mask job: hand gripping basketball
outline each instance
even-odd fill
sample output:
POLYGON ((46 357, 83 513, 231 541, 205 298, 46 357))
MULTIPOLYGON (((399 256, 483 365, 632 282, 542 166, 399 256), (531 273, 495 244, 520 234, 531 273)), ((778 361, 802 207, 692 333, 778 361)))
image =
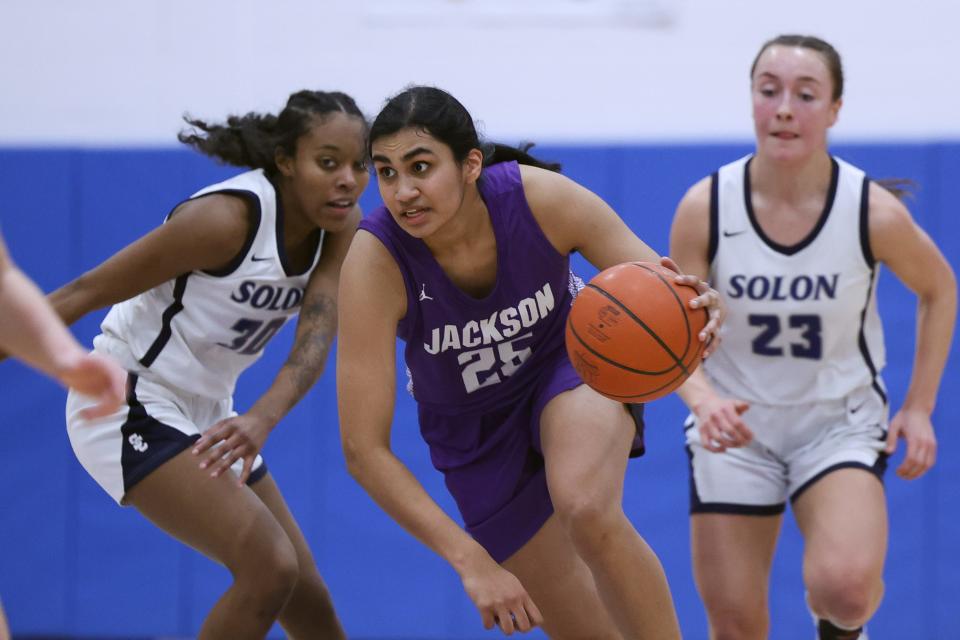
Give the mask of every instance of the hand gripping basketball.
POLYGON ((628 262, 611 267, 596 275, 577 296, 571 308, 566 327, 566 345, 572 364, 586 383, 604 396, 622 402, 648 402, 668 394, 681 385, 700 363, 705 345, 698 337, 710 318, 705 308, 691 309, 688 303, 698 294, 694 288, 676 283, 677 274, 661 265, 645 262, 628 262))

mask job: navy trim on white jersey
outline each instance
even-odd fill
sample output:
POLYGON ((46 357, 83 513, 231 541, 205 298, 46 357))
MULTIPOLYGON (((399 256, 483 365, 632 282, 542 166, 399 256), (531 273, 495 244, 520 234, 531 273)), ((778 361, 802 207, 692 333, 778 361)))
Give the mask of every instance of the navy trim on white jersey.
POLYGON ((326 233, 324 229, 320 229, 316 232, 319 236, 318 240, 311 254, 314 258, 305 269, 300 271, 295 270, 291 264, 287 255, 284 238, 285 210, 282 200, 280 197, 280 192, 275 183, 270 179, 276 193, 276 222, 275 226, 276 242, 279 261, 285 273, 288 277, 293 277, 303 275, 311 271, 315 267, 318 254, 318 250, 321 246, 325 238, 326 233))
POLYGON ((303 274, 289 276, 283 265, 282 225, 277 222, 277 193, 261 170, 252 170, 200 190, 192 198, 218 193, 254 199, 255 204, 244 208, 245 219, 249 221, 249 235, 243 240, 243 251, 212 271, 198 270, 180 275, 113 307, 101 324, 102 332, 95 340, 97 347, 118 358, 130 370, 143 374, 148 366, 152 380, 208 399, 223 400, 233 393, 237 377, 260 357, 266 343, 299 311, 313 269, 317 266, 323 249, 319 234, 310 238, 318 244, 303 274))
POLYGON ((786 504, 782 503, 767 505, 756 505, 720 502, 703 502, 700 498, 696 483, 693 466, 693 451, 689 444, 685 446, 688 457, 689 488, 690 494, 690 511, 691 515, 706 513, 712 513, 757 516, 776 516, 782 514, 785 510, 786 504))
POLYGON ((864 172, 838 158, 831 158, 831 173, 822 204, 813 213, 811 228, 798 243, 786 246, 773 241, 760 226, 751 202, 750 155, 721 167, 717 174, 718 189, 710 195, 717 202, 718 229, 716 252, 710 264, 710 280, 728 304, 728 314, 722 332, 724 340, 704 366, 706 372, 726 393, 758 403, 790 405, 845 396, 853 388, 871 386, 883 390, 879 373, 884 363, 882 328, 874 295, 878 276, 871 256, 865 253, 869 199, 864 203, 866 189, 864 172))
POLYGON ((129 409, 126 421, 121 426, 121 465, 124 493, 128 492, 140 481, 160 466, 176 456, 199 440, 200 434, 189 435, 173 427, 162 423, 150 416, 135 394, 139 376, 130 372, 128 379, 126 400, 129 409))
POLYGON ((145 367, 150 367, 171 338, 172 332, 171 324, 174 317, 184 309, 182 301, 190 273, 186 273, 178 277, 175 281, 172 303, 164 311, 162 315, 162 325, 158 335, 146 353, 138 362, 145 367))
POLYGON ((870 244, 869 229, 869 191, 870 179, 864 176, 861 192, 860 227, 860 240, 862 252, 865 260, 869 267, 874 268, 876 261, 870 244))
POLYGON ((878 269, 874 266, 871 271, 870 285, 867 289, 867 297, 860 315, 860 325, 858 333, 858 347, 862 355, 871 377, 870 383, 872 388, 877 392, 885 405, 888 401, 886 394, 878 379, 878 370, 870 353, 866 338, 865 331, 866 316, 870 303, 871 297, 875 288, 875 284, 878 273, 878 269))
POLYGON ((240 267, 245 259, 256 238, 261 223, 262 217, 260 200, 257 194, 251 191, 235 189, 228 189, 222 191, 210 192, 200 197, 216 194, 224 194, 239 197, 252 206, 254 217, 253 223, 250 227, 246 238, 240 251, 230 262, 220 269, 202 271, 207 274, 214 277, 224 277, 230 275, 240 267))
POLYGON ((743 187, 744 191, 744 202, 749 220, 754 230, 760 239, 773 250, 785 255, 794 255, 808 246, 815 240, 826 223, 834 204, 836 196, 839 178, 839 163, 831 156, 831 177, 824 208, 816 224, 810 233, 798 243, 790 246, 780 244, 774 241, 764 232, 757 219, 752 205, 751 186, 749 168, 753 158, 747 161, 744 171, 743 187))
POLYGON ((708 265, 712 264, 716 255, 719 243, 719 177, 718 172, 714 172, 711 176, 709 215, 708 261, 708 265))
POLYGON ((799 497, 816 482, 830 473, 845 468, 858 468, 867 471, 876 476, 882 485, 883 477, 887 467, 888 454, 881 452, 874 464, 871 466, 855 461, 848 461, 839 463, 823 470, 817 474, 797 489, 790 497, 791 504, 794 504, 799 497))

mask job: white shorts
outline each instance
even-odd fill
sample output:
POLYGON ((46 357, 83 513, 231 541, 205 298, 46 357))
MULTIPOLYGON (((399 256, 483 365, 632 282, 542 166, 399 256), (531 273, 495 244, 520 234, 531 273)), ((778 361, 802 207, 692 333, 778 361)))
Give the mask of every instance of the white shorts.
MULTIPOLYGON (((135 484, 161 465, 192 445, 198 440, 203 432, 221 420, 237 415, 232 409, 232 399, 214 400, 170 388, 131 372, 128 379, 126 404, 113 414, 92 421, 80 417, 80 411, 95 404, 93 400, 72 390, 68 393, 66 416, 68 436, 79 461, 96 482, 119 504, 124 504, 124 496, 135 484)), ((258 454, 247 483, 252 484, 266 474, 266 466, 258 454)), ((242 460, 238 460, 231 468, 238 476, 242 469, 242 460)))
POLYGON ((826 474, 841 468, 863 468, 882 478, 888 457, 884 452, 888 410, 884 399, 870 386, 852 391, 846 398, 799 406, 774 406, 753 404, 741 417, 755 435, 753 441, 745 447, 728 449, 721 453, 710 452, 701 445, 698 425, 693 415, 688 417, 685 428, 691 475, 691 513, 726 513, 756 515, 775 515, 783 512, 788 498, 793 502, 806 489, 826 474))

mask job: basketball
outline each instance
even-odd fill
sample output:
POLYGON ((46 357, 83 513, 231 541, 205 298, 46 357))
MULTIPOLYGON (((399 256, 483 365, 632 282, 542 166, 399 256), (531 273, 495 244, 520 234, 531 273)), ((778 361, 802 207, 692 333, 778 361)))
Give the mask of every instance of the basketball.
POLYGON ((579 293, 573 303, 566 326, 566 346, 574 368, 588 385, 606 397, 622 402, 647 402, 671 393, 686 380, 699 364, 704 345, 697 337, 709 320, 707 309, 691 309, 688 302, 698 295, 694 288, 677 284, 674 280, 677 274, 660 265, 646 262, 628 262, 611 267, 596 275, 579 293))

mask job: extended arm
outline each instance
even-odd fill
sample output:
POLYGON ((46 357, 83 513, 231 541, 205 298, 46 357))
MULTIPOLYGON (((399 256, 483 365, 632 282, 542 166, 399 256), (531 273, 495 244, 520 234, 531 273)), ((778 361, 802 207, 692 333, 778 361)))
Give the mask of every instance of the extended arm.
MULTIPOLYGON (((616 213, 596 194, 559 174, 533 167, 521 166, 526 197, 533 213, 547 237, 559 252, 567 254, 576 251, 600 270, 628 261, 642 261, 660 263, 674 270, 678 267, 670 259, 662 259, 628 227, 616 213)), ((701 278, 691 275, 678 275, 677 282, 696 288, 699 295, 690 302, 693 308, 706 307, 711 319, 700 335, 701 341, 710 341, 719 329, 722 320, 718 294, 703 283, 701 278)), ((713 344, 709 344, 704 351, 705 358, 712 349, 713 344)))
POLYGON ((207 454, 201 462, 201 468, 211 467, 212 477, 221 474, 240 458, 245 461, 238 482, 246 482, 255 460, 271 431, 314 385, 324 370, 330 348, 337 333, 337 310, 338 288, 342 264, 361 217, 361 211, 356 208, 344 230, 327 236, 319 262, 310 277, 299 313, 294 343, 286 361, 267 390, 244 415, 224 420, 211 427, 195 445, 194 454, 207 454), (221 442, 222 446, 212 450, 213 446, 221 442))
POLYGON ((82 393, 98 398, 100 402, 86 413, 87 417, 96 417, 110 413, 123 401, 125 374, 113 361, 93 354, 88 354, 69 332, 36 285, 13 264, 2 238, 0 238, 0 348, 67 386, 75 388, 82 393))
POLYGON ((179 207, 171 219, 121 250, 96 267, 50 294, 49 301, 66 324, 71 324, 88 313, 128 299, 187 272, 200 269, 217 269, 229 263, 241 250, 251 224, 246 203, 238 197, 217 194, 186 202, 179 207))
POLYGON ((370 234, 362 232, 356 238, 346 260, 340 288, 340 316, 341 332, 337 356, 337 376, 341 439, 349 472, 390 516, 409 532, 451 564, 460 575, 466 590, 478 608, 487 629, 493 625, 495 616, 508 619, 504 611, 518 611, 520 606, 539 619, 539 613, 517 579, 501 567, 436 504, 416 478, 391 450, 390 435, 396 387, 395 350, 397 322, 406 312, 406 299, 402 277, 395 262, 380 242, 370 234))

